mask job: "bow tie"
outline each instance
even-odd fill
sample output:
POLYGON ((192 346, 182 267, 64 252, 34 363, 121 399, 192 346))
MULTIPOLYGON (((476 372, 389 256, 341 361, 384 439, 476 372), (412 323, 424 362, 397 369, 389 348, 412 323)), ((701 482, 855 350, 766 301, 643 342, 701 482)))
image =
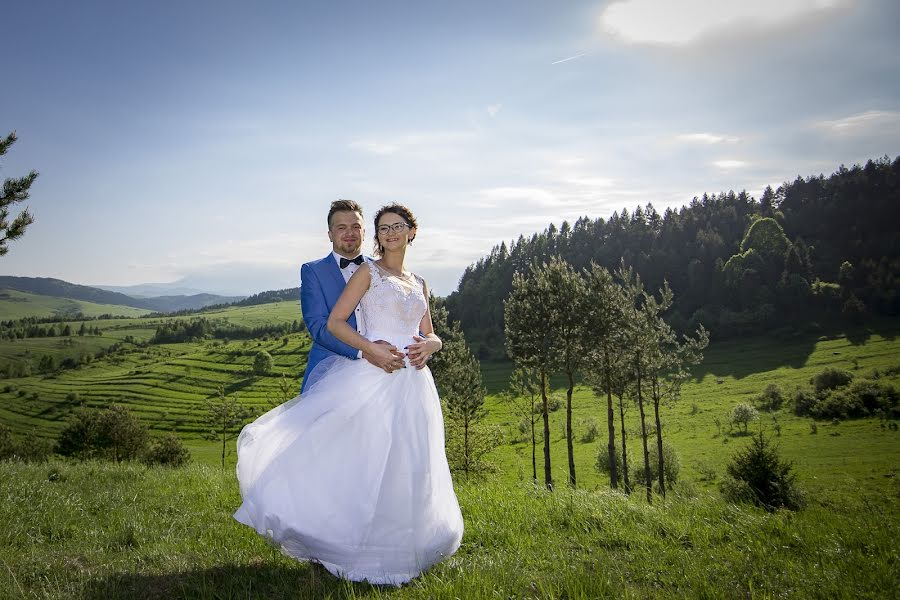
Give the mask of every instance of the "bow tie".
POLYGON ((339 263, 340 261, 340 268, 342 269, 346 268, 349 264, 354 263, 352 264, 360 265, 363 261, 363 257, 364 256, 360 255, 352 259, 349 259, 341 257, 339 263))

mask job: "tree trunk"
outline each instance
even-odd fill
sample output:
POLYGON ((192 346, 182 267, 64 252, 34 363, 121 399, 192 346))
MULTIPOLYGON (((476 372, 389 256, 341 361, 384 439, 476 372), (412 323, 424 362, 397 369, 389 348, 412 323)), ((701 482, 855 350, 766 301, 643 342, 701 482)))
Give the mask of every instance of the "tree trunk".
POLYGON ((536 464, 536 443, 535 420, 533 411, 534 407, 534 403, 532 402, 532 410, 530 418, 531 428, 532 454, 533 480, 536 483, 538 479, 537 477, 536 464))
POLYGON ((567 393, 566 426, 567 449, 569 473, 569 484, 572 488, 576 488, 576 476, 574 458, 572 423, 572 398, 574 387, 574 380, 572 371, 567 371, 568 384, 567 393))
POLYGON ((663 443, 661 423, 659 409, 660 402, 659 393, 659 385, 658 380, 654 377, 652 385, 656 428, 657 436, 658 464, 658 480, 661 494, 665 499, 666 495, 664 468, 663 443))
POLYGON ((644 463, 647 501, 652 504, 652 481, 650 467, 644 406, 642 395, 642 389, 640 359, 636 361, 637 390, 638 402, 640 413, 642 439, 644 458, 644 463))
POLYGON ((608 449, 609 459, 611 488, 618 489, 618 477, 617 466, 615 458, 615 440, 614 413, 611 390, 611 377, 608 356, 604 349, 604 363, 605 385, 607 393, 607 410, 608 432, 608 449))
POLYGON ((225 456, 226 450, 227 430, 226 419, 224 415, 223 418, 222 441, 221 466, 224 468, 225 456))
POLYGON ((623 397, 619 395, 618 400, 620 416, 621 434, 622 439, 621 443, 622 447, 623 469, 623 475, 624 489, 627 495, 632 491, 629 478, 628 463, 626 441, 627 441, 624 416, 624 406, 623 397))
POLYGON ((544 436, 544 445, 543 449, 544 457, 544 468, 545 484, 548 489, 553 490, 553 485, 551 468, 550 449, 550 432, 549 419, 548 400, 546 390, 546 373, 541 372, 542 413, 544 436))
POLYGON ((469 449, 468 434, 469 420, 467 416, 464 416, 464 435, 463 458, 464 472, 467 478, 469 474, 469 449))

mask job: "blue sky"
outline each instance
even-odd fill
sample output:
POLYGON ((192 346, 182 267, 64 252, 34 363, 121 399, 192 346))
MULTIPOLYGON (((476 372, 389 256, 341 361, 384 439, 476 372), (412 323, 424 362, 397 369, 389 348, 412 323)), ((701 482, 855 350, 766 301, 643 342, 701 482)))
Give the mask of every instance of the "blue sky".
POLYGON ((331 199, 356 198, 370 216, 383 204, 395 200, 411 206, 422 226, 408 261, 441 295, 453 291, 464 268, 501 242, 585 215, 595 218, 651 201, 660 211, 707 192, 744 189, 756 195, 766 186, 900 151, 900 5, 892 0, 627 0, 623 2, 516 2, 5 2, 0 10, 6 44, 3 56, 4 94, 0 95, 0 135, 16 129, 20 140, 0 162, 0 177, 20 176, 32 168, 41 172, 28 203, 37 220, 0 261, 0 274, 56 277, 77 283, 121 285, 175 281, 230 294, 296 286, 299 265, 328 252, 324 218, 331 199))

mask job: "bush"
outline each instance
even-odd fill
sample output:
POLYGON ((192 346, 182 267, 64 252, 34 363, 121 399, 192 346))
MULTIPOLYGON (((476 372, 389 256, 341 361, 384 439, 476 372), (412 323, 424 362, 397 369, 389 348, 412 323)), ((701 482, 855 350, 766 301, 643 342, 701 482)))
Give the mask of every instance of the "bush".
POLYGON ((101 412, 85 409, 76 410, 58 437, 56 450, 60 455, 82 458, 92 458, 97 457, 108 458, 118 461, 136 459, 144 453, 149 439, 146 427, 123 406, 113 405, 108 409, 101 412))
POLYGON ((798 416, 804 416, 811 415, 814 407, 818 399, 816 397, 813 393, 807 390, 797 390, 793 397, 794 413, 798 416))
POLYGON ((771 412, 779 410, 784 402, 784 397, 779 387, 775 384, 769 384, 762 393, 754 400, 760 409, 771 412))
POLYGON ((735 424, 742 425, 744 433, 747 433, 749 422, 759 419, 759 414, 756 408, 747 403, 740 403, 733 408, 731 415, 731 422, 735 424))
POLYGON ((810 379, 810 382, 813 386, 817 394, 848 385, 852 381, 853 376, 850 372, 839 369, 828 367, 810 379))
POLYGON ((34 435, 27 436, 23 439, 17 442, 13 437, 9 428, 0 423, 0 460, 16 460, 28 462, 40 462, 46 460, 49 456, 52 450, 51 445, 45 440, 34 435))
MULTIPOLYGON (((664 475, 666 484, 671 484, 677 482, 678 477, 680 470, 680 460, 674 448, 667 442, 663 440, 664 475)), ((650 445, 649 450, 650 470, 651 480, 655 482, 658 478, 658 448, 655 440, 648 440, 650 445)), ((638 467, 635 471, 635 480, 642 485, 646 485, 645 472, 642 458, 638 462, 638 467)))
MULTIPOLYGON (((604 444, 599 446, 595 467, 601 474, 610 475, 610 467, 608 445, 604 444)), ((623 464, 621 448, 617 445, 615 447, 615 457, 618 476, 621 480, 623 476, 623 464)), ((629 471, 632 471, 631 466, 631 461, 629 461, 629 471)))
POLYGON ((152 464, 174 467, 178 467, 186 465, 191 459, 190 451, 184 445, 180 439, 175 434, 169 433, 162 437, 154 440, 147 451, 144 455, 143 460, 146 464, 152 464))
POLYGON ((894 416, 898 416, 897 408, 900 397, 896 389, 889 385, 869 380, 862 380, 843 388, 834 390, 825 396, 818 399, 809 412, 813 417, 821 419, 841 419, 867 417, 877 413, 894 416))
POLYGON ((753 437, 750 444, 736 453, 726 468, 730 478, 720 484, 720 489, 726 498, 734 502, 751 502, 771 511, 782 507, 794 510, 801 508, 803 504, 802 493, 797 484, 792 464, 781 459, 775 446, 761 432, 753 437))
POLYGON ((597 437, 599 433, 599 429, 597 423, 594 419, 590 418, 579 424, 584 427, 584 431, 579 440, 584 443, 589 443, 594 441, 597 437))
POLYGON ((274 367, 274 361, 271 355, 267 351, 263 350, 256 353, 253 365, 253 372, 258 375, 265 375, 271 372, 274 367))

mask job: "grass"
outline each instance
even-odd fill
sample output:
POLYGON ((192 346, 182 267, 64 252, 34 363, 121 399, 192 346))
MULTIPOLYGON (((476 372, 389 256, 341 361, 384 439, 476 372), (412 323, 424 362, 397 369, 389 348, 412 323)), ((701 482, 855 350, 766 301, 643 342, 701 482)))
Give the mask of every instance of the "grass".
POLYGON ((806 511, 769 514, 750 507, 729 505, 710 493, 674 496, 653 506, 611 491, 546 491, 526 485, 500 482, 456 483, 467 528, 458 554, 400 589, 341 582, 317 566, 299 563, 275 551, 253 532, 230 518, 240 501, 233 472, 203 465, 176 470, 129 465, 53 461, 45 464, 0 463, 0 586, 8 597, 73 598, 230 598, 269 597, 300 598, 594 598, 610 596, 640 598, 798 597, 883 598, 900 585, 897 568, 898 485, 895 479, 890 496, 865 493, 841 508, 814 500, 806 511))

